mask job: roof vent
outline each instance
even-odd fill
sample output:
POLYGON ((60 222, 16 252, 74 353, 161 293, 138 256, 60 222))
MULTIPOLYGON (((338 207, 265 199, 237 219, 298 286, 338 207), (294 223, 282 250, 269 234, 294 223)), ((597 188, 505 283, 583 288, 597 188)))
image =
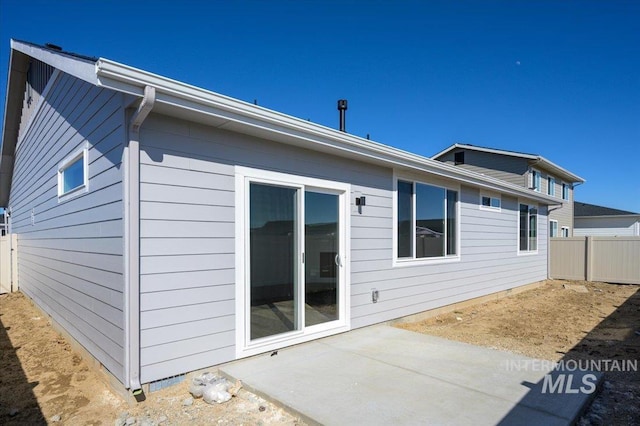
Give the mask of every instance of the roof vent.
POLYGON ((45 46, 46 47, 52 50, 61 51, 63 50, 62 47, 51 43, 46 43, 45 46))
POLYGON ((339 130, 343 132, 346 132, 345 127, 345 118, 347 107, 347 100, 345 99, 341 99, 337 101, 337 106, 340 115, 339 130))

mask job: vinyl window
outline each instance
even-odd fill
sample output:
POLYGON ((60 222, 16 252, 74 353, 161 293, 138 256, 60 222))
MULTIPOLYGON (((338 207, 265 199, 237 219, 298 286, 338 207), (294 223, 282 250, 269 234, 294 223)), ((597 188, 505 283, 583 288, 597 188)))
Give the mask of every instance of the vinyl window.
POLYGON ((549 230, 550 228, 550 237, 558 237, 558 221, 554 220, 551 220, 549 230))
POLYGON ((541 180, 541 176, 540 172, 536 170, 532 170, 531 173, 531 186, 534 190, 539 192, 541 187, 540 180, 541 180))
POLYGON ((480 205, 480 209, 496 210, 500 211, 501 207, 501 200, 500 196, 496 196, 488 194, 481 194, 480 205))
POLYGON ((538 213, 537 206, 533 205, 524 204, 520 203, 519 206, 519 252, 533 252, 537 251, 537 231, 538 213))
POLYGON ((458 191, 429 184, 398 180, 397 185, 397 259, 447 258, 457 256, 458 215, 457 211, 458 191))
POLYGON ((547 180, 548 187, 547 190, 547 194, 551 196, 555 196, 555 179, 552 177, 548 177, 547 180))
POLYGON ((87 149, 85 148, 67 158, 59 165, 58 172, 58 194, 59 200, 63 200, 87 191, 88 185, 88 160, 87 149))

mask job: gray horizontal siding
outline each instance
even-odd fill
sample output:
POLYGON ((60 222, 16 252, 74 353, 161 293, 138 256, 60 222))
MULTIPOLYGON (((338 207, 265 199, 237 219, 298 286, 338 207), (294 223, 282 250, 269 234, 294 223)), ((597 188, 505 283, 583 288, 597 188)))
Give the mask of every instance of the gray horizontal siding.
POLYGON ((250 166, 326 179, 336 177, 345 182, 375 185, 360 188, 366 196, 369 215, 354 217, 352 223, 355 233, 362 233, 368 240, 379 234, 379 242, 373 243, 390 249, 391 182, 386 170, 274 143, 246 137, 152 114, 143 126, 141 156, 141 294, 142 381, 146 382, 235 359, 235 188, 234 165, 250 166))
POLYGON ((25 90, 23 98, 23 103, 22 112, 20 120, 19 137, 27 127, 30 119, 37 106, 47 84, 53 73, 54 68, 49 65, 31 58, 28 71, 25 90))
POLYGON ((123 219, 121 158, 125 137, 123 99, 122 95, 95 87, 65 74, 60 74, 38 108, 34 110, 30 126, 24 129, 16 149, 15 163, 9 205, 12 210, 11 226, 14 233, 18 234, 18 267, 20 288, 117 377, 123 381, 124 350, 123 279, 123 219), (57 196, 57 170, 61 161, 89 142, 89 192, 60 203, 57 196))
POLYGON ((146 382, 235 359, 235 285, 235 239, 235 208, 233 166, 239 165, 349 183, 353 193, 366 196, 367 205, 359 211, 354 205, 351 211, 351 322, 353 327, 360 327, 547 278, 546 243, 546 208, 540 209, 538 254, 519 256, 517 251, 518 201, 505 195, 501 212, 479 210, 479 191, 463 186, 461 193, 462 256, 459 262, 393 267, 393 221, 392 170, 182 121, 152 114, 143 126, 141 158, 141 248, 143 273, 141 277, 142 381, 146 382), (380 290, 380 302, 371 304, 371 288, 380 290))
POLYGON ((461 239, 461 258, 459 262, 396 267, 390 267, 391 260, 367 261, 365 265, 352 264, 351 292, 352 314, 352 325, 356 327, 391 319, 545 279, 547 275, 546 248, 546 209, 542 209, 539 223, 538 254, 519 256, 517 252, 517 201, 511 197, 502 196, 502 210, 498 212, 478 209, 478 190, 462 186, 460 215, 461 239), (371 288, 377 288, 380 298, 376 304, 371 303, 371 288))
POLYGON ((439 160, 447 163, 453 165, 455 152, 465 151, 465 162, 456 166, 509 182, 521 186, 526 186, 526 175, 528 168, 528 164, 526 159, 505 155, 470 150, 466 150, 461 148, 453 151, 439 158, 439 160))

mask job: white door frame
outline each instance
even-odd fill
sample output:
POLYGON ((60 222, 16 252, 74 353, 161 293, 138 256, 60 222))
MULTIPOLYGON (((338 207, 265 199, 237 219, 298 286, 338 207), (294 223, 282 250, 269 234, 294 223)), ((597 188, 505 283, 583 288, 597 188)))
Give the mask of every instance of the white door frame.
MULTIPOLYGON (((235 294, 236 322, 236 358, 241 358, 343 332, 350 330, 350 184, 239 166, 235 166, 235 265, 236 289, 235 294), (250 317, 249 283, 247 279, 249 267, 248 257, 249 247, 248 239, 249 209, 249 185, 253 182, 296 188, 304 194, 305 189, 325 191, 339 195, 340 258, 343 266, 339 268, 339 279, 338 298, 339 316, 338 320, 320 324, 288 332, 251 341, 249 333, 250 317)), ((300 233, 301 237, 298 242, 298 264, 302 265, 301 253, 304 246, 304 202, 299 200, 300 233)), ((304 280, 304 269, 299 267, 298 278, 304 280)), ((298 306, 299 312, 304 315, 303 306, 298 306)), ((302 298, 298 298, 301 305, 302 298)))

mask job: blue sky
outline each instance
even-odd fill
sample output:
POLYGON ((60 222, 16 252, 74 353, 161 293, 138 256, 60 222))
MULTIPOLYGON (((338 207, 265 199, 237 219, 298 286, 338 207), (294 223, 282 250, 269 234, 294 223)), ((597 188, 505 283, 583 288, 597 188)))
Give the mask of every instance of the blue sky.
POLYGON ((40 43, 50 42, 77 53, 108 58, 250 102, 331 127, 338 127, 337 98, 349 99, 346 131, 429 157, 455 142, 540 154, 588 180, 577 189, 577 200, 640 212, 640 13, 640 1, 327 1, 78 1, 42 1, 0 0, 0 95, 4 101, 10 37, 40 43))

